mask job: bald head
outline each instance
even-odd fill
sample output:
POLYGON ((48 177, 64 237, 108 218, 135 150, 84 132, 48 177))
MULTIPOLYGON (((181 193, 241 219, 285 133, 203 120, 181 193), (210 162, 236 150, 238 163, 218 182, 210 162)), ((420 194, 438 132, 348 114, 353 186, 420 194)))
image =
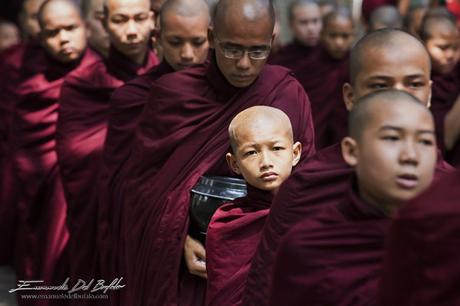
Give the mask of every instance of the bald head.
POLYGON ((9 22, 0 20, 0 51, 9 48, 9 47, 19 43, 21 39, 19 31, 17 27, 14 23, 9 22))
POLYGON ((279 132, 286 135, 293 144, 293 135, 292 126, 289 117, 282 111, 276 108, 267 106, 254 106, 243 111, 234 117, 229 126, 229 134, 231 146, 233 151, 236 152, 240 135, 244 133, 248 133, 248 130, 256 130, 268 125, 280 127, 279 132))
POLYGON ((397 107, 402 104, 410 104, 417 108, 423 109, 423 111, 429 113, 428 108, 418 99, 412 95, 404 91, 398 90, 384 90, 371 93, 358 99, 349 114, 348 122, 349 126, 349 136, 359 141, 363 132, 371 121, 372 121, 376 113, 375 108, 382 105, 386 107, 397 107))
POLYGON ((403 24, 403 19, 401 15, 396 7, 391 5, 386 5, 379 7, 373 11, 370 17, 369 23, 371 32, 372 31, 384 28, 402 28, 403 24))
POLYGON ((219 33, 225 29, 232 27, 239 22, 245 24, 253 24, 260 23, 260 21, 266 21, 267 25, 267 30, 271 36, 272 35, 275 22, 275 10, 270 0, 220 0, 217 4, 214 13, 214 32, 219 33))
POLYGON ((46 0, 23 0, 21 9, 19 17, 20 26, 24 37, 35 37, 39 34, 40 28, 38 22, 37 15, 40 7, 46 0))
POLYGON ((446 36, 452 33, 458 33, 458 29, 455 23, 448 16, 440 14, 427 14, 423 19, 422 23, 420 27, 419 34, 421 39, 426 42, 428 40, 436 36, 446 36))
POLYGON ((350 59, 350 81, 353 86, 358 74, 359 74, 367 62, 373 60, 367 56, 372 51, 377 50, 381 53, 401 54, 410 50, 414 53, 414 56, 419 56, 423 58, 428 67, 431 67, 430 57, 423 43, 415 37, 408 33, 397 29, 386 28, 372 32, 366 35, 357 42, 351 50, 350 59))
POLYGON ((81 9, 74 1, 70 0, 47 0, 40 6, 37 17, 40 27, 44 28, 49 18, 53 19, 54 12, 60 11, 64 9, 73 11, 78 15, 81 20, 82 18, 82 13, 81 9))
POLYGON ((312 10, 316 10, 320 11, 320 8, 316 1, 312 0, 296 0, 290 3, 288 10, 288 14, 289 20, 292 20, 295 16, 295 10, 299 8, 304 8, 312 10))
POLYGON ((207 20, 208 25, 210 22, 210 15, 209 8, 207 4, 204 0, 169 0, 161 7, 160 20, 160 29, 165 26, 164 20, 173 15, 182 18, 188 18, 199 17, 207 20))

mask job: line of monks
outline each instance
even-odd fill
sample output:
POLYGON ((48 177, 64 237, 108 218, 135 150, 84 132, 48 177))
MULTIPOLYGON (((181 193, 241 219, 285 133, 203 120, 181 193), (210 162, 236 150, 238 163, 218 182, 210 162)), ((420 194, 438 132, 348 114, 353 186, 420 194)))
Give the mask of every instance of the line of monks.
POLYGON ((18 292, 18 305, 115 305, 124 306, 191 305, 277 305, 395 306, 400 305, 460 305, 460 266, 456 256, 460 251, 459 172, 453 169, 460 164, 460 35, 455 18, 446 10, 415 7, 408 12, 405 24, 397 7, 384 5, 365 14, 370 31, 357 41, 355 23, 349 9, 333 5, 326 10, 313 0, 294 0, 287 10, 294 41, 278 49, 274 46, 275 10, 270 0, 221 0, 214 4, 199 0, 83 0, 81 6, 70 0, 24 0, 20 15, 21 27, 27 39, 0 52, 0 265, 13 265, 18 280, 42 280, 44 285, 57 285, 69 278, 70 282, 121 279, 123 287, 108 291, 105 299, 26 299, 18 292), (191 190, 202 176, 240 177, 246 180, 248 195, 223 204, 212 216, 204 243, 195 237, 189 215, 191 190))

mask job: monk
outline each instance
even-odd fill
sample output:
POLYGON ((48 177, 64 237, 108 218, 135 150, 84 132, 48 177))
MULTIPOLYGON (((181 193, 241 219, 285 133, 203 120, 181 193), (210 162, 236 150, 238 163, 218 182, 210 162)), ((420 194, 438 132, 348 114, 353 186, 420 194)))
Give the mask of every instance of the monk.
POLYGON ((447 305, 460 305, 460 295, 458 291, 458 284, 460 280, 460 267, 458 259, 458 239, 460 232, 459 220, 460 214, 458 203, 459 195, 458 185, 460 181, 460 173, 457 171, 436 182, 432 187, 402 208, 392 221, 387 240, 382 281, 380 287, 380 305, 384 306, 447 305))
POLYGON ((396 7, 391 5, 385 5, 379 7, 372 12, 370 16, 369 23, 369 30, 372 31, 385 28, 403 28, 403 19, 400 13, 396 7))
POLYGON ((150 10, 150 2, 146 0, 109 0, 104 3, 104 25, 110 40, 109 56, 88 68, 76 70, 66 78, 61 94, 57 134, 57 149, 63 185, 68 206, 68 214, 67 218, 70 234, 68 249, 70 266, 69 278, 89 281, 96 276, 96 243, 97 213, 99 190, 98 179, 102 161, 102 151, 106 134, 110 97, 114 90, 135 77, 148 71, 158 63, 157 57, 149 50, 150 34, 153 27, 153 14, 150 10))
MULTIPOLYGON (((347 183, 354 170, 346 164, 341 155, 340 145, 336 144, 318 152, 306 162, 299 164, 289 179, 285 182, 272 203, 271 210, 261 237, 261 241, 255 254, 249 274, 245 293, 243 297, 243 305, 268 305, 268 289, 270 285, 274 259, 280 240, 291 227, 301 220, 306 219, 311 211, 328 203, 344 196, 347 191, 347 183)), ((366 34, 351 50, 350 59, 350 82, 343 85, 343 98, 348 110, 352 108, 355 100, 374 91, 393 88, 407 91, 422 101, 427 106, 429 102, 431 92, 430 69, 430 57, 423 45, 418 39, 403 31, 394 29, 383 29, 366 34)), ((451 171, 452 167, 445 163, 439 155, 436 170, 436 176, 451 171)))
POLYGON ((19 43, 20 43, 21 39, 18 27, 13 23, 8 21, 4 21, 0 20, 0 52, 10 47, 19 43))
POLYGON ((109 38, 106 30, 104 29, 102 21, 103 21, 103 4, 104 0, 82 0, 82 10, 86 23, 89 33, 88 42, 89 46, 103 57, 107 57, 109 50, 109 38))
POLYGON ((270 64, 281 65, 291 69, 295 68, 301 63, 315 53, 319 42, 322 25, 322 17, 320 9, 317 3, 312 0, 295 0, 290 4, 288 14, 290 27, 293 35, 293 41, 289 44, 280 49, 277 53, 271 56, 269 62, 270 64))
MULTIPOLYGON (((62 0, 46 0, 38 11, 38 20, 41 28, 39 35, 44 53, 35 57, 38 70, 31 75, 24 75, 17 87, 14 101, 15 111, 8 140, 9 152, 7 163, 13 165, 12 187, 9 191, 14 195, 7 204, 17 208, 17 223, 15 265, 18 279, 27 280, 44 280, 47 285, 55 278, 58 271, 57 265, 67 241, 68 234, 65 222, 66 212, 66 204, 63 193, 57 161, 55 139, 59 96, 64 78, 75 69, 88 66, 96 61, 98 57, 86 50, 86 31, 79 9, 72 1, 62 0)), ((31 305, 30 300, 19 300, 20 303, 31 305)))
POLYGON ((460 68, 458 64, 459 58, 460 35, 456 24, 446 16, 440 15, 430 15, 429 11, 427 15, 423 20, 419 34, 429 53, 432 61, 432 67, 433 93, 431 106, 431 110, 435 119, 437 139, 439 148, 444 152, 445 148, 444 143, 444 120, 446 115, 452 107, 460 93, 460 68))
POLYGON ((118 253, 121 261, 119 275, 126 275, 127 284, 123 305, 203 305, 205 294, 205 250, 201 243, 187 236, 189 221, 188 216, 190 191, 202 175, 233 176, 226 165, 224 157, 229 147, 227 128, 232 118, 242 110, 251 106, 264 105, 272 106, 283 110, 291 120, 295 139, 300 141, 307 157, 314 153, 314 140, 309 101, 302 87, 284 68, 265 65, 273 38, 274 10, 270 0, 222 0, 215 6, 214 27, 210 34, 210 42, 214 50, 209 65, 195 67, 165 75, 152 84, 149 99, 141 116, 130 156, 119 172, 112 188, 112 198, 116 200, 112 207, 122 216, 120 240, 123 251, 118 253), (185 265, 180 264, 185 257, 185 265))
POLYGON ((255 251, 273 197, 281 185, 290 174, 294 166, 299 162, 301 154, 301 146, 300 142, 294 142, 292 128, 288 116, 278 109, 265 106, 255 106, 247 109, 238 114, 231 122, 229 128, 229 135, 231 147, 231 152, 226 154, 227 161, 231 169, 236 173, 243 176, 247 183, 248 195, 221 206, 214 214, 208 228, 206 238, 206 263, 208 280, 206 305, 236 305, 241 302, 241 296, 245 281, 252 257, 255 251))
MULTIPOLYGON (((109 118, 103 158, 105 163, 104 184, 108 184, 116 172, 129 155, 131 142, 135 135, 134 133, 140 115, 147 101, 151 84, 157 79, 170 72, 183 70, 194 65, 203 63, 207 59, 209 45, 207 36, 210 24, 210 16, 208 7, 203 0, 169 0, 162 7, 160 14, 160 25, 158 41, 163 51, 163 59, 161 63, 150 71, 128 82, 116 90, 112 95, 110 102, 109 118)), ((108 254, 102 255, 101 264, 109 264, 110 260, 105 256, 116 255, 114 251, 116 242, 103 235, 109 235, 108 223, 113 221, 114 216, 109 217, 111 209, 106 206, 110 201, 101 199, 100 204, 100 214, 98 234, 103 241, 99 244, 107 246, 102 248, 108 254)))
POLYGON ((354 168, 355 173, 348 184, 348 191, 345 196, 323 207, 290 230, 280 245, 275 265, 271 292, 270 305, 331 305, 344 306, 377 305, 378 282, 381 275, 385 238, 391 217, 399 207, 429 187, 432 180, 436 161, 436 141, 432 113, 417 99, 404 91, 386 90, 372 93, 358 100, 350 113, 349 124, 349 135, 343 139, 341 144, 343 157, 347 164, 354 168))
POLYGON ((298 62, 296 66, 292 68, 295 75, 308 94, 311 101, 315 131, 316 148, 320 149, 326 147, 335 143, 345 136, 344 130, 346 130, 347 112, 345 107, 341 100, 342 95, 341 86, 348 81, 348 55, 354 36, 354 27, 350 12, 346 9, 340 8, 328 14, 324 17, 319 52, 309 58, 298 62))

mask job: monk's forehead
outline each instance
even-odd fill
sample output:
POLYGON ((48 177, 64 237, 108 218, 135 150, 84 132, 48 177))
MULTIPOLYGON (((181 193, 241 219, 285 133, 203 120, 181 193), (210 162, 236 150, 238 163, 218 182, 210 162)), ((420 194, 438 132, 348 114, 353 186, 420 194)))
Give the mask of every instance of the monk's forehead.
POLYGON ((75 18, 81 19, 81 12, 79 8, 75 3, 71 2, 71 0, 54 0, 49 2, 42 8, 41 15, 42 20, 44 24, 52 22, 57 16, 61 16, 65 15, 71 18, 75 18))
POLYGON ((38 11, 40 7, 45 1, 46 0, 25 0, 23 3, 23 9, 25 13, 32 14, 38 12, 38 11))
POLYGON ((134 8, 141 8, 146 11, 150 10, 150 0, 105 0, 108 8, 109 12, 134 8))
POLYGON ((434 37, 439 38, 454 35, 458 35, 458 30, 456 26, 451 22, 449 20, 442 18, 444 19, 435 19, 428 21, 426 26, 431 37, 434 37))

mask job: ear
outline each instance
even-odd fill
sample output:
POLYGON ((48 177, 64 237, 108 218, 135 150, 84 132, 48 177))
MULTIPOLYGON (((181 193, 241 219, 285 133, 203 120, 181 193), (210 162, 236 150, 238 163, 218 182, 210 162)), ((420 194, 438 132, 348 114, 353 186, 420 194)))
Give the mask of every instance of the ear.
POLYGON ((297 143, 293 144, 293 159, 292 166, 296 166, 300 160, 301 156, 302 148, 302 146, 300 142, 295 142, 297 143))
POLYGON ((346 82, 343 86, 342 91, 343 95, 343 99, 346 107, 349 112, 351 110, 353 106, 354 96, 353 89, 350 83, 346 82))
POLYGON ((433 81, 431 79, 429 82, 429 95, 428 99, 427 106, 430 110, 431 107, 432 91, 432 85, 433 81))
POLYGON ((342 155, 342 156, 345 161, 349 166, 354 167, 358 164, 357 144, 355 140, 353 138, 349 137, 344 137, 341 143, 342 155))
POLYGON ((209 27, 208 30, 208 39, 210 48, 211 48, 215 49, 214 32, 214 31, 213 27, 209 27))
POLYGON ((233 154, 229 153, 227 153, 226 156, 227 163, 231 170, 237 174, 241 174, 241 173, 238 166, 237 162, 233 154))

